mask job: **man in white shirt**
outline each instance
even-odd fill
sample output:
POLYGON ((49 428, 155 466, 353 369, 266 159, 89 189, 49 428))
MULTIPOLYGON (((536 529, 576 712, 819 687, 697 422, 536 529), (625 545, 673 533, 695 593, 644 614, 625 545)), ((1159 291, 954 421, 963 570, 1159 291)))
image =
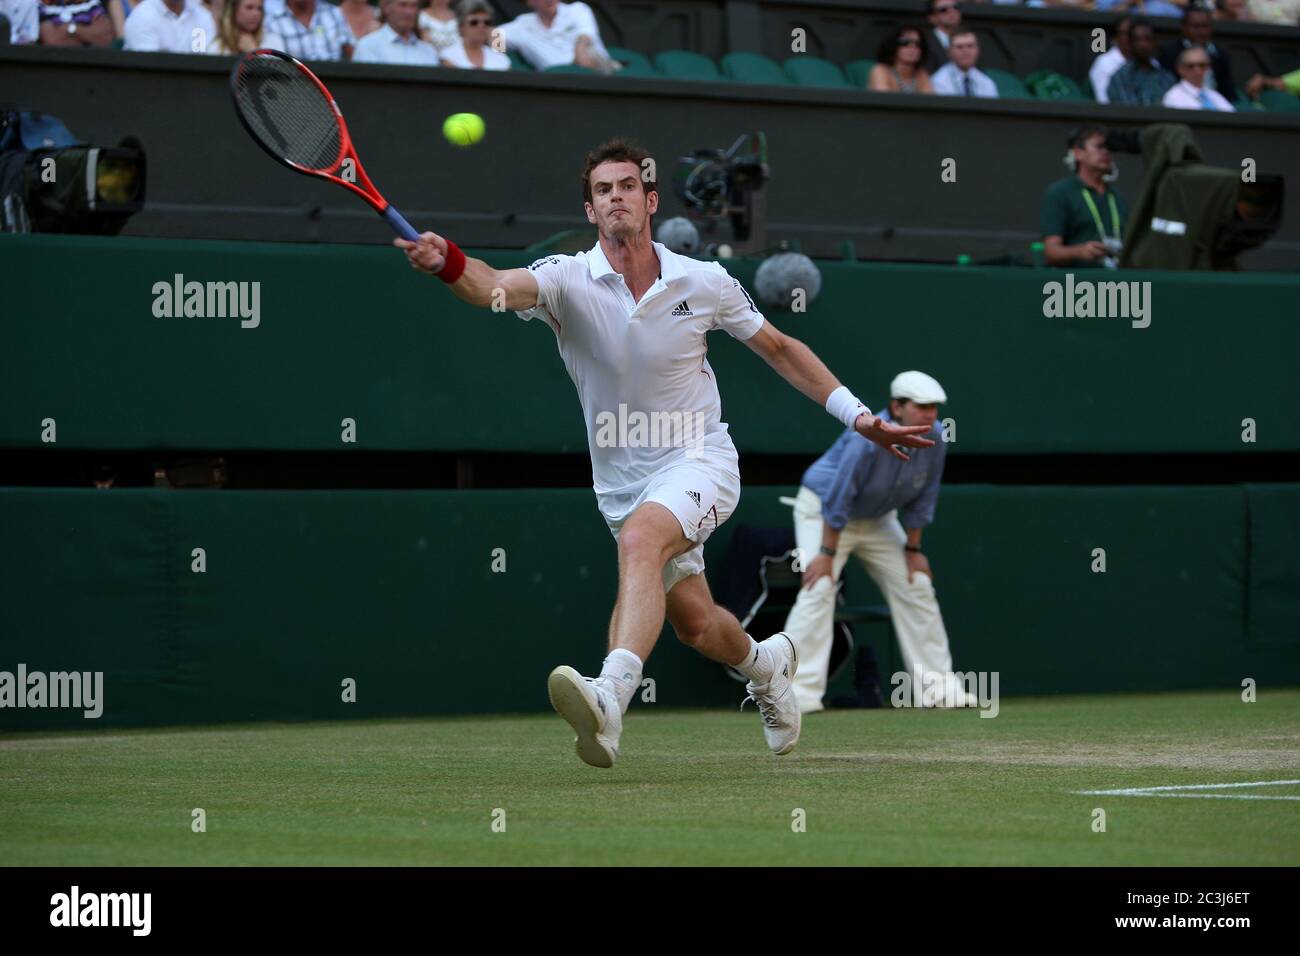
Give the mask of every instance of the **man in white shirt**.
POLYGON ((948 52, 950 61, 932 76, 933 91, 940 95, 997 98, 998 92, 995 82, 976 67, 979 55, 978 41, 973 31, 959 30, 951 36, 948 52))
POLYGON ((211 14, 196 0, 143 0, 131 10, 126 21, 124 43, 124 50, 145 52, 206 53, 209 45, 216 40, 216 29, 211 14))
POLYGON ((1095 59, 1089 71, 1089 78, 1096 100, 1101 103, 1109 103, 1108 86, 1112 77, 1124 64, 1131 55, 1129 41, 1132 18, 1124 15, 1116 24, 1112 31, 1112 41, 1109 48, 1095 59))
POLYGON ((434 47, 419 38, 415 29, 419 11, 417 0, 380 0, 385 22, 383 26, 361 38, 357 43, 353 56, 353 61, 401 65, 439 66, 440 62, 438 54, 434 47))
POLYGON ((438 275, 458 297, 476 306, 515 310, 523 319, 540 318, 551 330, 567 371, 577 387, 586 423, 598 506, 618 545, 619 589, 609 630, 609 653, 598 678, 584 678, 570 666, 556 667, 547 682, 551 703, 576 732, 577 753, 589 766, 610 767, 616 760, 624 713, 640 684, 642 667, 668 618, 680 640, 712 660, 730 665, 750 679, 747 690, 761 714, 767 745, 778 755, 793 751, 800 732, 800 712, 791 686, 798 662, 794 644, 782 633, 756 643, 733 616, 715 604, 704 577, 703 543, 735 509, 740 493, 738 457, 722 415, 716 377, 707 360, 706 333, 719 328, 746 344, 792 385, 890 454, 907 458, 897 446, 930 447, 926 426, 905 427, 882 421, 853 396, 804 344, 779 332, 759 313, 746 291, 720 265, 679 256, 651 239, 651 220, 660 199, 645 149, 616 139, 588 154, 584 167, 584 207, 588 221, 598 228, 598 243, 586 254, 545 256, 526 269, 496 270, 435 233, 423 233, 418 243, 394 239, 415 269, 438 275))
POLYGON ((1210 110, 1214 111, 1235 112, 1235 108, 1222 94, 1205 86, 1207 76, 1212 64, 1208 50, 1203 46, 1192 46, 1183 50, 1178 58, 1177 67, 1180 82, 1168 90, 1162 98, 1162 105, 1169 108, 1210 110))
POLYGON ((0 14, 9 19, 9 43, 15 45, 36 43, 39 38, 38 0, 0 0, 0 14))
POLYGON ((556 0, 527 0, 532 11, 502 25, 501 29, 509 49, 517 50, 537 71, 559 65, 576 64, 605 72, 613 62, 601 40, 598 26, 591 8, 584 2, 561 3, 556 0))

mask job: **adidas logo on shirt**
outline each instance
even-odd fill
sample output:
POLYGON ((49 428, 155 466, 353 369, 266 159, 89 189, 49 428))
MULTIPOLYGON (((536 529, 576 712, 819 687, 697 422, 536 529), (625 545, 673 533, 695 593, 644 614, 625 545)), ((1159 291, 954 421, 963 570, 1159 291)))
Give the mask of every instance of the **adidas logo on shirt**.
POLYGON ((701 503, 701 497, 700 493, 692 491, 687 491, 686 493, 694 502, 698 507, 701 503))
POLYGON ((690 309, 687 301, 683 300, 677 305, 671 313, 671 316, 676 317, 686 317, 693 316, 694 312, 690 309))

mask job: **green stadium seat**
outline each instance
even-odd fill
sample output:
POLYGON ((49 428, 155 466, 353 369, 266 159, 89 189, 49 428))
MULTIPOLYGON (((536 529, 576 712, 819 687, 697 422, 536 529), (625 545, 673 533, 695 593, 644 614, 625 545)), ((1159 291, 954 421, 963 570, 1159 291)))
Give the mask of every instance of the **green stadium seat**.
POLYGON ((1083 102, 1088 100, 1079 85, 1069 77, 1051 70, 1040 70, 1023 78, 1025 86, 1035 98, 1042 100, 1069 101, 1078 101, 1083 102))
POLYGON ((762 55, 748 52, 732 52, 723 56, 720 65, 724 75, 734 81, 751 85, 790 85, 791 81, 776 62, 762 55))
POLYGON ((851 86, 858 89, 866 89, 870 73, 875 64, 875 60, 867 59, 858 59, 845 65, 844 71, 848 81, 851 86))
POLYGON ((623 65, 622 74, 638 76, 651 75, 658 75, 656 71, 648 58, 639 52, 620 47, 610 46, 607 50, 611 58, 623 65))
POLYGON ((829 61, 813 56, 801 55, 787 59, 783 65, 786 74, 791 81, 800 86, 837 88, 849 88, 850 86, 839 66, 829 61))
POLYGON ((1265 88, 1260 91, 1260 101, 1268 112, 1286 112, 1291 113, 1300 112, 1300 98, 1279 90, 1265 88))
POLYGON ((654 57, 653 63, 660 73, 669 78, 687 80, 718 82, 724 79, 714 62, 709 58, 690 51, 678 50, 662 51, 654 57))
POLYGON ((511 61, 513 70, 530 71, 534 71, 532 65, 525 60, 517 50, 507 49, 507 55, 511 61))
POLYGON ((1091 82, 1090 77, 1085 77, 1081 88, 1088 100, 1096 102, 1096 92, 1091 82))
POLYGON ((563 73, 574 74, 599 75, 597 72, 587 67, 581 66, 577 64, 561 64, 545 68, 542 72, 549 73, 563 73))
POLYGON ((1030 99, 1034 98, 1020 78, 1006 71, 989 68, 982 68, 983 72, 992 79, 997 87, 1000 98, 1011 98, 1030 99))

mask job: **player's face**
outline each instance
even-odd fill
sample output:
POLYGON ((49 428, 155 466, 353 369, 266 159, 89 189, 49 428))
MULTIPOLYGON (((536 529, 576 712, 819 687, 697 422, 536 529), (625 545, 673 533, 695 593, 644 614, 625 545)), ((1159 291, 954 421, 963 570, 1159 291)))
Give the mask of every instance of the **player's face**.
POLYGON ((905 426, 931 425, 937 420, 938 407, 936 403, 920 404, 909 400, 899 403, 898 414, 894 420, 905 426))
POLYGON ((603 163, 591 172, 592 201, 588 206, 588 220, 597 225, 601 234, 614 238, 627 239, 648 230, 649 216, 657 210, 657 193, 647 194, 643 187, 640 167, 631 161, 603 163))

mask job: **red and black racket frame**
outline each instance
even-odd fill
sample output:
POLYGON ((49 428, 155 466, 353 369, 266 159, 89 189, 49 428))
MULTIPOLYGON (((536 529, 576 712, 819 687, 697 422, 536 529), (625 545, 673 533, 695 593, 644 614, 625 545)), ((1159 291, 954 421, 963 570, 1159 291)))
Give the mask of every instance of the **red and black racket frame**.
POLYGON ((418 241, 419 234, 395 208, 383 198, 364 170, 351 139, 344 117, 326 86, 306 65, 287 53, 267 48, 255 50, 241 58, 232 70, 230 77, 231 92, 236 102, 236 114, 251 138, 269 155, 278 162, 296 172, 336 183, 351 191, 373 207, 398 235, 413 242, 418 241), (238 106, 237 76, 245 62, 259 56, 273 56, 290 63, 316 86, 333 111, 340 132, 340 151, 333 164, 328 169, 313 169, 294 163, 267 146, 249 124, 238 106), (350 158, 353 162, 356 182, 349 181, 337 173, 350 158))

